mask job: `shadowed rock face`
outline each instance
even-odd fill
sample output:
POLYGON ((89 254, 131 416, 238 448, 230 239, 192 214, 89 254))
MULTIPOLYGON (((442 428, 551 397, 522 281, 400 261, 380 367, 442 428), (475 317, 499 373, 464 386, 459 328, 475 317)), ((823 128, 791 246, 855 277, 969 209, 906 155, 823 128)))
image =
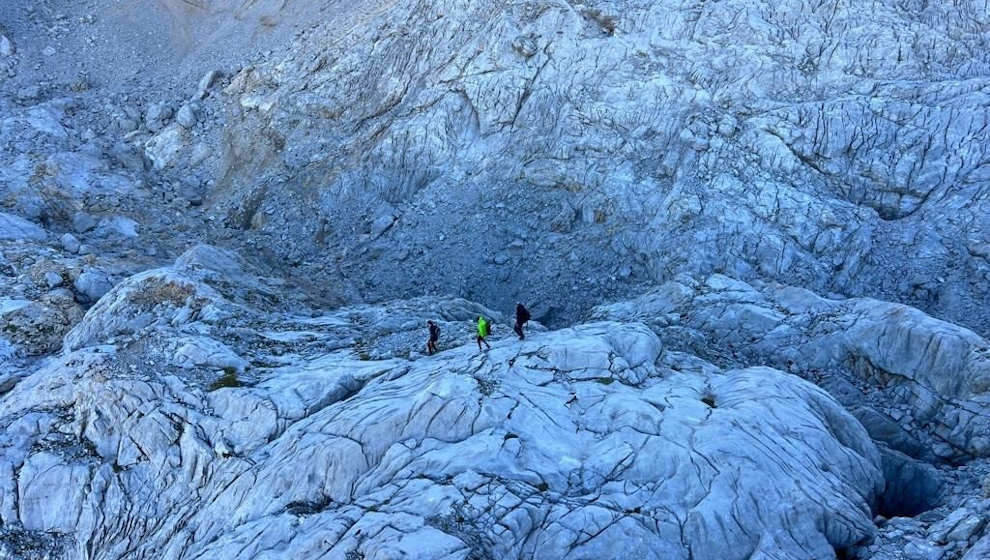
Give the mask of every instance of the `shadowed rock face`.
POLYGON ((282 312, 264 295, 271 280, 256 277, 235 256, 200 246, 169 268, 143 273, 117 285, 66 338, 70 351, 27 373, 0 401, 0 425, 10 438, 0 454, 0 520, 24 541, 44 532, 59 532, 68 558, 247 558, 324 553, 334 558, 404 554, 418 558, 608 558, 627 553, 644 558, 741 558, 764 554, 780 558, 831 557, 834 550, 851 550, 873 538, 872 513, 884 485, 881 456, 860 423, 823 391, 798 378, 765 367, 725 371, 682 354, 668 354, 655 334, 640 323, 598 322, 550 332, 535 324, 525 342, 515 340, 501 316, 462 300, 426 298, 305 316, 282 312), (471 339, 472 320, 482 312, 496 319, 493 350, 479 355, 471 339), (418 352, 426 318, 437 319, 444 333, 439 354, 428 358, 418 352), (223 370, 238 372, 225 388, 209 388, 223 370))
POLYGON ((520 296, 562 309, 565 319, 644 282, 663 281, 680 272, 769 278, 822 291, 896 299, 986 333, 988 315, 969 312, 985 300, 990 284, 988 201, 990 181, 986 29, 989 23, 982 0, 908 9, 893 1, 861 5, 736 0, 710 5, 684 1, 571 3, 560 0, 513 3, 391 2, 308 32, 288 58, 244 69, 227 90, 232 100, 223 177, 214 202, 232 225, 270 234, 269 245, 291 261, 328 260, 340 266, 369 298, 387 294, 456 293, 505 307, 520 296), (373 226, 384 218, 392 226, 385 230, 373 226))

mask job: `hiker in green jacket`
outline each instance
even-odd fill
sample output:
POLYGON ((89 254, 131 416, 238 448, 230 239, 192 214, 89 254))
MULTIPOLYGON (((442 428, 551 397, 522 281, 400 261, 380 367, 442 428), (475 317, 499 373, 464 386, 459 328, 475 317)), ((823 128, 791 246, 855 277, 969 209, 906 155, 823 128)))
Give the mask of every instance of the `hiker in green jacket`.
POLYGON ((485 339, 491 332, 491 324, 484 316, 479 316, 477 323, 477 335, 476 340, 480 351, 482 351, 482 342, 489 350, 491 347, 485 339))

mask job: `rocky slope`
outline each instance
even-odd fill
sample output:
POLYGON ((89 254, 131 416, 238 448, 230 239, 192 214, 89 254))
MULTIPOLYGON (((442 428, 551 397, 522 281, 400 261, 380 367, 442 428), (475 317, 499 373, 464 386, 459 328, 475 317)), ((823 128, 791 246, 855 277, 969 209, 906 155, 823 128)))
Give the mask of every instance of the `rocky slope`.
POLYGON ((990 556, 990 311, 989 12, 983 1, 863 3, 743 0, 500 1, 158 0, 136 8, 111 0, 43 1, 0 7, 0 558, 544 558, 727 558, 974 560, 990 556), (526 300, 538 321, 524 343, 512 337, 507 309, 526 300), (497 320, 493 351, 478 353, 471 323, 481 312, 497 320), (423 356, 426 319, 440 320, 441 354, 423 356))
POLYGON ((684 278, 639 299, 596 309, 596 321, 553 332, 535 324, 525 342, 516 340, 499 314, 466 300, 426 298, 319 311, 285 296, 283 280, 263 276, 232 253, 197 245, 168 267, 141 272, 114 286, 65 337, 61 354, 39 362, 10 362, 0 381, 0 422, 7 437, 0 448, 0 553, 13 558, 255 558, 321 555, 330 558, 612 558, 631 553, 643 558, 961 558, 978 558, 990 505, 977 488, 988 469, 982 420, 959 411, 961 399, 980 407, 987 343, 974 334, 900 306, 871 301, 829 301, 792 287, 758 288, 717 275, 702 283, 684 278), (496 319, 493 350, 480 353, 472 340, 472 321, 480 312, 496 319), (444 333, 440 355, 422 355, 422 324, 436 318, 444 333), (948 385, 937 370, 916 376, 919 363, 957 363, 956 371, 972 373, 948 385), (815 304, 819 315, 854 329, 807 328, 801 310, 815 304), (916 350, 897 339, 902 336, 942 338, 916 350), (969 463, 969 467, 935 469, 937 454, 969 463), (735 367, 774 360, 800 376, 764 366, 735 367), (789 352, 813 352, 794 366, 789 352), (886 369, 856 367, 871 358, 886 369), (801 376, 821 383, 836 399, 801 376))
POLYGON ((233 103, 221 180, 214 198, 231 226, 269 233, 268 245, 293 260, 323 259, 357 278, 363 293, 456 293, 504 306, 520 296, 542 302, 538 316, 572 318, 593 303, 682 272, 770 278, 820 291, 898 300, 986 333, 989 314, 974 312, 986 302, 990 269, 988 259, 990 160, 988 156, 988 13, 983 1, 938 4, 736 1, 598 2, 398 2, 342 44, 333 22, 306 33, 288 57, 241 70, 226 90, 233 103))
POLYGON ((638 323, 590 323, 561 331, 532 333, 525 342, 501 338, 483 355, 470 343, 471 320, 485 309, 461 300, 428 299, 302 315, 279 312, 268 300, 265 281, 253 278, 233 256, 199 246, 173 267, 141 273, 114 287, 66 337, 66 353, 24 374, 2 398, 0 422, 10 438, 3 449, 0 511, 10 548, 52 534, 65 555, 83 558, 249 558, 326 553, 327 557, 510 558, 550 553, 554 557, 603 558, 630 551, 643 558, 716 558, 730 548, 739 559, 764 554, 787 558, 825 557, 868 543, 874 532, 871 511, 884 488, 880 456, 864 427, 819 388, 767 367, 723 371, 694 357, 666 352, 658 336, 638 323), (418 355, 420 327, 427 317, 440 317, 447 348, 434 358, 418 355), (213 382, 222 375, 238 380, 223 388, 213 382))
POLYGON ((170 224, 145 200, 126 209, 128 216, 166 238, 177 228, 194 230, 193 238, 255 251, 326 288, 336 302, 451 293, 504 308, 519 298, 534 302, 537 318, 564 325, 600 302, 636 295, 680 272, 772 279, 823 293, 897 300, 986 335, 989 315, 981 312, 990 280, 988 208, 987 11, 981 0, 925 5, 886 1, 870 5, 742 0, 710 5, 692 1, 570 3, 562 1, 452 3, 400 2, 158 2, 146 13, 131 13, 110 2, 1 8, 9 44, 3 113, 17 118, 3 132, 4 208, 22 208, 58 231, 70 230, 66 215, 36 200, 54 186, 78 203, 80 185, 102 184, 114 204, 134 190, 157 198, 182 214, 170 224), (163 48, 134 49, 143 39, 111 33, 126 19, 139 30, 156 29, 163 48), (93 44, 74 44, 92 25, 102 32, 93 44), (89 78, 72 78, 81 67, 89 78))

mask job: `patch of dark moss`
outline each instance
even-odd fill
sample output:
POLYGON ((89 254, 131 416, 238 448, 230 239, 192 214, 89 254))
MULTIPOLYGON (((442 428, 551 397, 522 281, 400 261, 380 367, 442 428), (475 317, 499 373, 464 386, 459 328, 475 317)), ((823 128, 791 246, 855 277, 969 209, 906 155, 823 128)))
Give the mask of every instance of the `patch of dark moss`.
POLYGON ((209 390, 212 391, 218 390, 224 388, 233 388, 240 387, 243 385, 237 376, 236 369, 229 367, 224 368, 224 374, 209 386, 209 390))

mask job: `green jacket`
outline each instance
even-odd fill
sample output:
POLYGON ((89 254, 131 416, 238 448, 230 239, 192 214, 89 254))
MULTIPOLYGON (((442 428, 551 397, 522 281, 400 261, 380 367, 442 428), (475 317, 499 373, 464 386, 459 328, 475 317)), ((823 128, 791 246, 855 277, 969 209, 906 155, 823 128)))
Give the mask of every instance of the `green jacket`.
POLYGON ((478 320, 477 325, 478 336, 482 337, 486 337, 490 331, 490 327, 489 323, 483 316, 479 316, 478 320))

